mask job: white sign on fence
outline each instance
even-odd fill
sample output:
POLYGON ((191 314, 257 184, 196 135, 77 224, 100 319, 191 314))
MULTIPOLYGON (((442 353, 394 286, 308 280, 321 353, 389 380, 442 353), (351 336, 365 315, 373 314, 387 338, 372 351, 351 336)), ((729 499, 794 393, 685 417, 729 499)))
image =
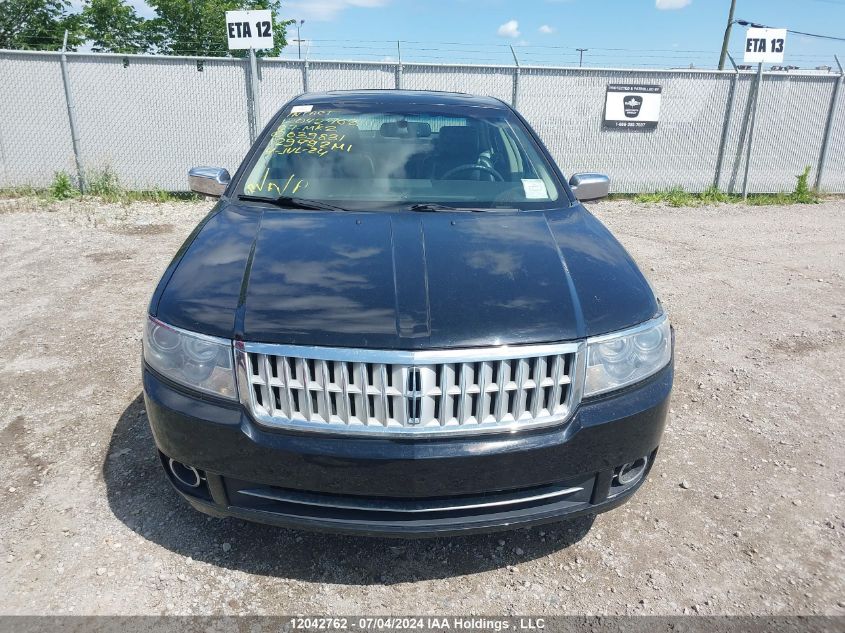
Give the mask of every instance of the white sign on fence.
POLYGON ((743 62, 748 63, 783 63, 784 53, 787 29, 749 28, 746 33, 743 62))
POLYGON ((662 87, 658 85, 611 84, 607 86, 604 121, 604 127, 624 128, 633 130, 642 129, 653 129, 657 127, 660 111, 662 87))
POLYGON ((274 47, 272 11, 268 10, 248 10, 244 11, 226 11, 226 24, 229 50, 250 49, 270 49, 274 47))

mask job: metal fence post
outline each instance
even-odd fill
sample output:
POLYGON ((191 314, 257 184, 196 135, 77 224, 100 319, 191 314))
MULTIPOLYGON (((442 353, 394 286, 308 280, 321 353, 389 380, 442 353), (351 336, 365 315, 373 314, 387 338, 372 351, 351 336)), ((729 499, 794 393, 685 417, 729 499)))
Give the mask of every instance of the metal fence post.
POLYGON ((829 148, 829 142, 838 105, 840 90, 845 77, 845 72, 837 56, 834 56, 840 72, 839 76, 836 81, 833 91, 824 133, 814 189, 818 192, 821 186, 824 170, 826 165, 829 148))
POLYGON ((729 132, 733 109, 735 94, 739 75, 739 71, 732 57, 728 53, 728 57, 734 69, 734 74, 731 80, 731 84, 728 97, 718 153, 714 179, 714 189, 719 189, 725 149, 729 132))
POLYGON ((67 108, 70 131, 80 193, 85 193, 86 186, 81 158, 79 137, 76 118, 75 107, 70 87, 69 75, 67 65, 66 51, 67 47, 68 31, 65 29, 63 44, 60 58, 61 72, 67 108))
POLYGON ((402 89, 402 82, 403 68, 401 54, 401 41, 397 40, 397 46, 398 62, 396 67, 395 82, 395 89, 402 89))
POLYGON ((755 87, 753 107, 751 114, 746 151, 746 158, 744 170, 743 185, 743 200, 747 200, 748 192, 748 185, 749 169, 752 151, 753 136, 761 94, 762 82, 762 63, 758 63, 758 67, 755 87))
POLYGON ((309 90, 309 63, 307 55, 303 61, 302 73, 303 87, 303 92, 308 94, 309 90))
POLYGON ((261 119, 260 110, 257 59, 254 48, 249 48, 249 54, 250 76, 249 107, 252 117, 252 125, 250 131, 250 143, 254 142, 258 135, 261 129, 261 119))
POLYGON ((520 71, 521 71, 518 58, 512 45, 510 47, 514 60, 515 65, 514 69, 512 91, 512 107, 516 110, 518 103, 519 83, 520 71))

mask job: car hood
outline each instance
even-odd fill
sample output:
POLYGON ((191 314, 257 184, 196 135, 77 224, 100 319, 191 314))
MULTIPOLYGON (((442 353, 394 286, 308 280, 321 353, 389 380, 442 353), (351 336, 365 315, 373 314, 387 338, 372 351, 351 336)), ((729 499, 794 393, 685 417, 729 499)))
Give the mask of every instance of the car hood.
POLYGON ((659 310, 652 290, 628 254, 600 222, 580 206, 554 212, 496 213, 293 212, 221 202, 181 249, 163 278, 150 311, 175 326, 212 335, 268 343, 397 349, 439 348, 572 340, 627 327, 651 318, 659 310))

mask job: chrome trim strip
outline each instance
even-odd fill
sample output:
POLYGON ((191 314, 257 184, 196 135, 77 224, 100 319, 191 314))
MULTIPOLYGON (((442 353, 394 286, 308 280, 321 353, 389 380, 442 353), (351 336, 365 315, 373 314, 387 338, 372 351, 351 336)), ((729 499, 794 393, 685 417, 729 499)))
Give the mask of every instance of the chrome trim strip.
POLYGON ((253 489, 239 490, 238 493, 247 496, 295 504, 357 511, 380 512, 413 513, 422 513, 469 510, 482 508, 521 504, 569 495, 583 490, 583 487, 574 487, 525 497, 513 498, 484 503, 446 506, 437 506, 422 508, 403 508, 399 506, 382 505, 378 507, 373 507, 347 502, 338 501, 324 502, 317 499, 303 498, 292 495, 287 496, 282 493, 271 493, 253 489))
POLYGON ((493 360, 505 360, 578 352, 583 342, 573 342, 535 345, 515 346, 508 345, 495 347, 413 351, 373 349, 282 345, 244 342, 243 346, 246 352, 324 360, 363 363, 415 365, 493 360))

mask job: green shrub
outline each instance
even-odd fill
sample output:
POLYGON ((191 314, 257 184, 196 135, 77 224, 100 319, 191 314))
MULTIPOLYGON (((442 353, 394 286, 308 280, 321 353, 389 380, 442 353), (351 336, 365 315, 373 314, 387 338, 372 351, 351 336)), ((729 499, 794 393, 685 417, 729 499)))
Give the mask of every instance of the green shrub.
POLYGON ((806 204, 811 203, 818 203, 819 199, 815 192, 810 188, 808 183, 811 167, 807 166, 801 174, 796 176, 797 180, 796 186, 792 194, 793 201, 806 204))
POLYGON ((124 191, 120 185, 117 176, 108 166, 100 170, 90 170, 88 173, 86 194, 100 197, 109 201, 118 201, 123 197, 124 191))
POLYGON ((49 188, 50 196, 61 201, 79 195, 79 191, 75 185, 71 176, 65 171, 55 172, 53 181, 49 188))

